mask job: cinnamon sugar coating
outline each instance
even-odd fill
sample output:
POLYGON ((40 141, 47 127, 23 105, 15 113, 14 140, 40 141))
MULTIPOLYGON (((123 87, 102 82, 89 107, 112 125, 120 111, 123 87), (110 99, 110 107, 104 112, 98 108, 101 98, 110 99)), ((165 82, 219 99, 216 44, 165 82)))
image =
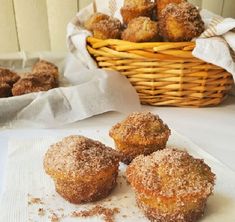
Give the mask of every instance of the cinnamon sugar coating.
POLYGON ((13 96, 17 96, 34 92, 47 91, 54 88, 58 87, 58 83, 57 80, 53 74, 42 72, 38 72, 40 73, 36 73, 30 74, 32 73, 27 74, 16 83, 14 85, 12 89, 12 92, 13 96))
POLYGON ((158 26, 157 22, 149 20, 151 19, 147 17, 137 17, 139 18, 132 19, 129 23, 127 27, 123 32, 122 35, 122 39, 127 41, 136 42, 145 42, 156 41, 159 39, 158 26))
POLYGON ((124 1, 124 5, 121 9, 121 14, 123 18, 123 22, 127 25, 132 19, 142 16, 151 18, 153 13, 154 3, 149 0, 126 0, 124 1))
POLYGON ((13 86, 13 84, 17 82, 20 78, 20 76, 16 74, 16 73, 9 70, 10 69, 1 68, 0 66, 0 81, 1 83, 5 83, 9 85, 9 86, 13 86))
POLYGON ((183 2, 188 2, 185 0, 155 0, 156 4, 157 12, 157 17, 159 17, 161 13, 166 6, 171 3, 178 4, 179 4, 183 2))
POLYGON ((199 36, 204 30, 204 23, 197 8, 194 5, 187 2, 185 2, 178 4, 174 4, 172 3, 167 5, 162 11, 159 17, 159 25, 160 33, 164 40, 167 41, 175 42, 190 41, 194 38, 199 36))
POLYGON ((105 14, 98 12, 96 13, 95 13, 84 23, 84 27, 89 30, 92 31, 93 31, 93 26, 102 20, 108 20, 109 18, 109 16, 105 14))
POLYGON ((9 85, 6 83, 4 83, 0 82, 0 98, 3 98, 11 96, 11 89, 10 85, 9 85))
POLYGON ((56 79, 58 79, 59 73, 58 67, 52 63, 49 62, 44 60, 40 60, 33 66, 32 73, 46 73, 54 75, 56 79))
POLYGON ((115 186, 118 173, 119 161, 120 157, 116 151, 106 146, 101 143, 82 136, 70 136, 65 138, 61 141, 51 146, 45 155, 44 160, 44 168, 47 174, 49 174, 53 179, 58 193, 67 200, 73 203, 81 203, 95 201, 107 196, 115 186))
POLYGON ((185 151, 181 151, 167 148, 163 150, 155 152, 149 156, 138 156, 128 167, 126 173, 127 178, 136 193, 136 197, 138 205, 144 212, 147 217, 152 221, 165 222, 171 221, 180 222, 193 222, 200 218, 203 214, 205 209, 207 198, 212 194, 215 181, 215 176, 211 171, 210 167, 200 159, 196 159, 191 156, 185 151))
POLYGON ((160 149, 164 149, 170 135, 170 130, 167 125, 163 123, 159 116, 153 114, 149 112, 135 112, 128 116, 126 119, 112 127, 109 134, 115 141, 116 149, 121 153, 123 157, 122 161, 128 164, 137 156, 141 154, 147 155, 152 153, 160 149))

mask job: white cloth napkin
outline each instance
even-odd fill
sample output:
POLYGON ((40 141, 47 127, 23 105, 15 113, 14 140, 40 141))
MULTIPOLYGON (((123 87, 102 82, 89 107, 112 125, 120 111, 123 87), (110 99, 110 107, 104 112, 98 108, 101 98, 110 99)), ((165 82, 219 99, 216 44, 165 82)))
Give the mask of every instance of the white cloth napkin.
MULTIPOLYGON (((24 139, 12 138, 9 143, 7 167, 7 175, 5 187, 0 203, 0 222, 24 222, 29 221, 46 222, 50 222, 53 212, 59 216, 63 215, 67 215, 74 211, 79 211, 92 208, 98 204, 105 207, 112 208, 117 207, 121 211, 115 217, 115 221, 120 222, 124 221, 129 222, 135 221, 144 222, 148 221, 136 205, 134 193, 132 189, 123 176, 125 172, 126 165, 121 165, 118 180, 118 184, 114 191, 106 198, 95 203, 76 205, 70 204, 58 195, 55 191, 53 180, 43 171, 43 157, 50 144, 54 143, 66 135, 75 135, 80 134, 97 140, 97 139, 109 146, 113 147, 113 142, 108 135, 108 130, 98 129, 93 128, 91 129, 82 129, 65 132, 61 132, 60 137, 49 137, 51 136, 24 139), (40 198, 39 203, 31 204, 27 204, 33 198, 40 198), (41 207, 46 214, 40 217, 39 211, 41 207)), ((168 146, 172 147, 177 147, 183 149, 187 149, 189 153, 195 157, 204 159, 207 164, 211 167, 217 178, 214 194, 209 198, 206 210, 205 215, 201 221, 206 222, 233 222, 235 217, 235 173, 187 139, 173 131, 168 146)), ((74 222, 78 221, 83 222, 103 222, 102 217, 74 218, 70 216, 59 220, 62 222, 74 222)))
MULTIPOLYGON (((235 80, 235 30, 234 32, 235 24, 235 19, 229 18, 225 19, 214 14, 206 10, 201 11, 202 18, 206 25, 207 30, 203 33, 201 37, 196 40, 196 47, 193 52, 193 55, 198 58, 221 67, 225 69, 233 75, 235 80)), ((78 12, 74 19, 68 24, 67 35, 67 39, 69 50, 77 57, 82 61, 84 65, 91 69, 96 68, 96 65, 86 49, 86 38, 92 34, 85 30, 83 26, 84 22, 94 13, 93 8, 91 3, 90 5, 78 12)), ((111 15, 122 20, 120 9, 123 4, 123 0, 105 0, 107 1, 100 0, 96 0, 97 4, 97 11, 105 13, 111 15)))

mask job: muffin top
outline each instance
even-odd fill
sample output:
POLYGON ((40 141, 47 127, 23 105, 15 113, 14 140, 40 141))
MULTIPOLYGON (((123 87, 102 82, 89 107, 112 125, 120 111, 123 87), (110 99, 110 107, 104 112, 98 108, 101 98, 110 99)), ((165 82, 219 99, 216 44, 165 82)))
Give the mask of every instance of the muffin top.
POLYGON ((152 143, 162 137, 166 137, 166 133, 169 137, 170 131, 167 125, 163 123, 163 122, 159 117, 158 115, 155 115, 149 112, 134 112, 126 118, 126 119, 112 127, 112 128, 109 133, 112 138, 119 140, 125 140, 131 142, 129 143, 134 143, 138 142, 139 144, 144 143, 144 144, 151 143, 152 143))
POLYGON ((80 177, 88 175, 95 175, 99 172, 113 166, 116 166, 119 162, 119 156, 116 151, 111 148, 107 147, 103 144, 101 142, 90 139, 83 136, 78 136, 74 135, 72 136, 66 137, 61 141, 51 145, 44 158, 44 167, 47 173, 52 176, 58 175, 66 177, 80 177))
POLYGON ((132 7, 130 8, 135 7, 140 7, 152 5, 154 4, 150 1, 152 0, 125 0, 124 3, 124 7, 132 7))
POLYGON ((93 27, 94 25, 102 20, 106 20, 110 19, 110 15, 109 17, 108 15, 98 12, 90 16, 90 17, 87 21, 86 20, 84 24, 85 28, 91 31, 93 31, 93 27))
POLYGON ((127 27, 122 34, 122 39, 125 40, 135 42, 146 42, 150 41, 157 40, 158 36, 158 27, 157 22, 153 21, 148 17, 138 17, 133 19, 129 22, 127 27))
POLYGON ((166 149, 159 151, 154 153, 149 156, 139 156, 135 159, 132 162, 128 167, 126 172, 128 180, 134 188, 135 190, 140 191, 146 195, 167 197, 171 197, 175 196, 180 197, 184 197, 190 195, 200 195, 200 197, 205 198, 211 194, 213 190, 215 179, 215 175, 211 171, 210 167, 204 163, 204 161, 200 159, 196 159, 190 155, 186 151, 182 151, 175 149, 166 148, 166 149))
POLYGON ((13 72, 8 69, 2 68, 0 66, 0 82, 2 83, 6 83, 10 85, 11 86, 20 79, 20 76, 13 72))

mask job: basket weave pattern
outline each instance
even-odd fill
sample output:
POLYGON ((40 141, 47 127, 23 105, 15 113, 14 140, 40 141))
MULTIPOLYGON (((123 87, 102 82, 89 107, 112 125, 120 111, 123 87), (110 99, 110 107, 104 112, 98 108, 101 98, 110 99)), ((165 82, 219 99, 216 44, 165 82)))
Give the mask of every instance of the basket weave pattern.
POLYGON ((142 104, 146 104, 158 106, 184 106, 199 107, 217 105, 221 103, 225 98, 233 83, 232 75, 220 67, 209 64, 192 56, 192 51, 196 44, 192 42, 182 42, 178 43, 168 42, 134 43, 125 41, 108 39, 109 40, 102 40, 89 37, 87 40, 87 48, 90 54, 96 59, 97 63, 100 68, 109 69, 118 71, 127 77, 138 93, 142 104))

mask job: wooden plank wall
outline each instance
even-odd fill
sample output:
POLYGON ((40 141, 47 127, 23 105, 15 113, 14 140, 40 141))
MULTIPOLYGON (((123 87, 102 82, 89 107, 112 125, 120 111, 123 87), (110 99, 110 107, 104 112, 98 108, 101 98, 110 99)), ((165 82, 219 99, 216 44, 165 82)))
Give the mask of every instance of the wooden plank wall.
MULTIPOLYGON (((66 25, 79 9, 83 8, 93 0, 0 0, 0 45, 0 52, 12 52, 24 50, 25 51, 66 51, 66 46, 65 42, 66 36, 66 25)), ((205 8, 210 10, 225 17, 235 17, 235 0, 188 0, 202 8, 205 8)))

